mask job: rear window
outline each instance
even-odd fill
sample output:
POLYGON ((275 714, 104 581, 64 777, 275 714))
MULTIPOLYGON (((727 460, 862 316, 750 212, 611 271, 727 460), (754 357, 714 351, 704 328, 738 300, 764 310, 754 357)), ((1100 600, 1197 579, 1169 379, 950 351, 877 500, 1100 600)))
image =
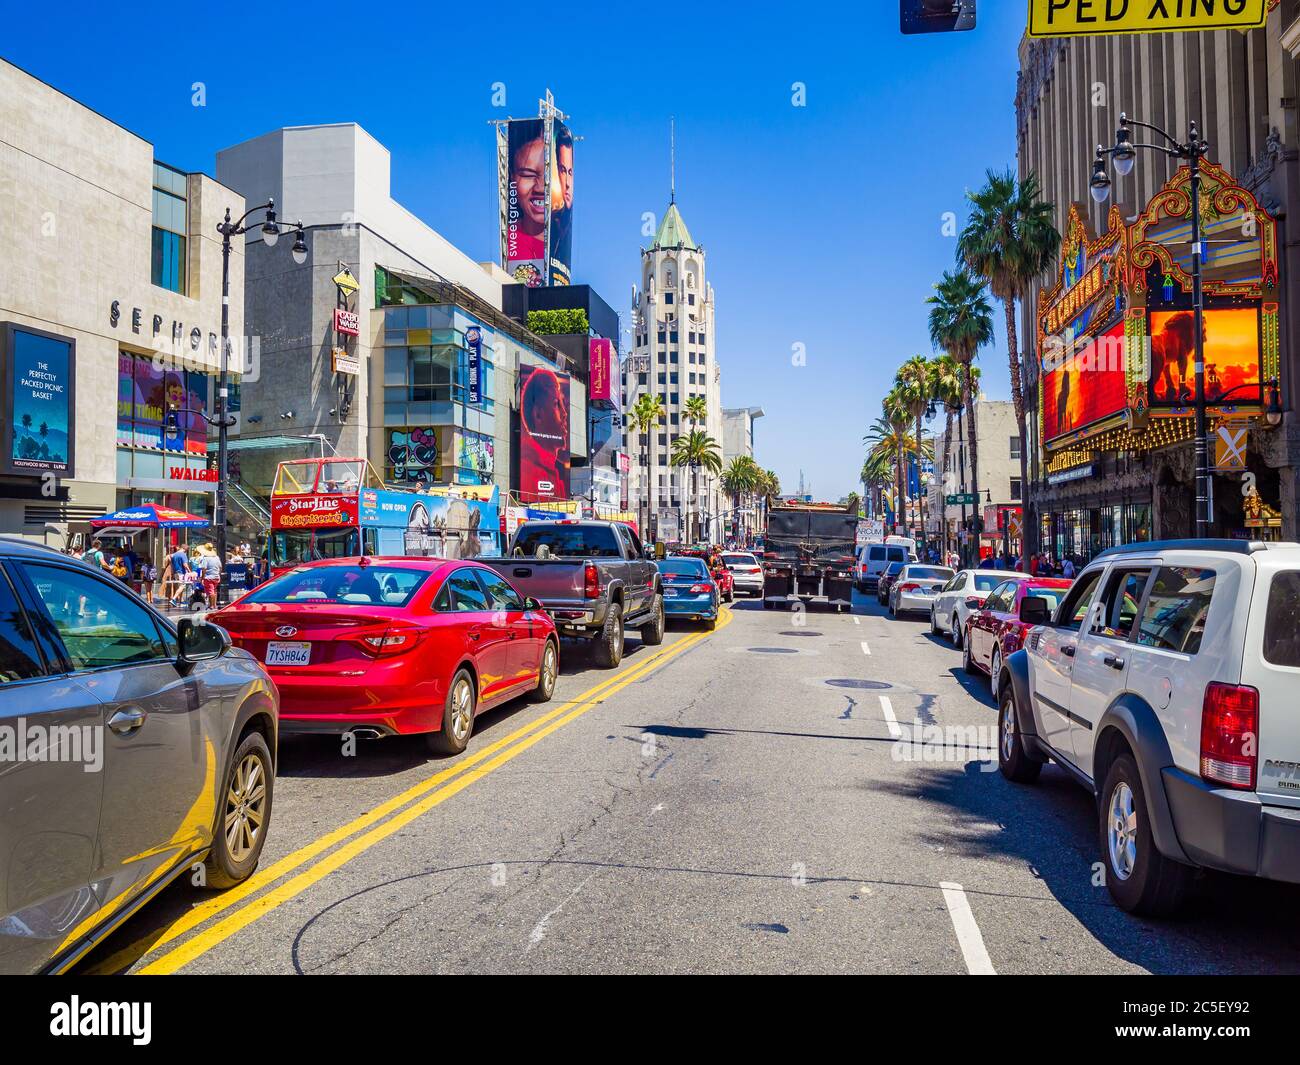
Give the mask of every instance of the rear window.
POLYGON ((953 575, 953 571, 947 568, 937 567, 911 566, 908 571, 908 577, 916 579, 936 579, 949 580, 953 575))
POLYGON ((757 561, 752 555, 744 554, 725 554, 722 556, 725 564, 732 565, 757 565, 757 561))
POLYGON ((908 556, 905 550, 900 547, 887 547, 889 561, 906 561, 908 556))
POLYGON ((309 603, 334 603, 404 607, 429 576, 426 570, 373 564, 366 566, 332 566, 295 569, 265 584, 248 595, 242 602, 269 604, 309 603))
POLYGON ((1005 578, 1001 576, 988 574, 976 574, 974 578, 974 586, 976 591, 986 592, 990 591, 1003 581, 1005 578))
POLYGON ((538 557, 539 548, 544 548, 541 555, 555 557, 603 557, 622 558, 622 553, 612 528, 605 526, 571 526, 555 525, 521 529, 516 538, 513 555, 525 557, 538 557))
POLYGON ((1271 664, 1292 667, 1300 667, 1300 571, 1277 572, 1271 583, 1263 639, 1263 653, 1265 660, 1271 664))
POLYGON ((882 546, 873 546, 868 549, 868 561, 881 561, 886 559, 886 549, 882 546))
POLYGON ((672 576, 684 576, 692 578, 707 577, 708 573, 703 561, 688 558, 666 560, 658 563, 658 568, 661 573, 672 576))
POLYGON ((1143 645, 1195 655, 1199 650, 1215 583, 1214 570, 1180 567, 1161 567, 1157 573, 1142 614, 1136 641, 1143 645))
POLYGON ((1049 613, 1054 614, 1057 608, 1069 590, 1065 588, 1035 587, 1028 587, 1025 592, 1026 597, 1031 596, 1045 599, 1048 605, 1049 613))

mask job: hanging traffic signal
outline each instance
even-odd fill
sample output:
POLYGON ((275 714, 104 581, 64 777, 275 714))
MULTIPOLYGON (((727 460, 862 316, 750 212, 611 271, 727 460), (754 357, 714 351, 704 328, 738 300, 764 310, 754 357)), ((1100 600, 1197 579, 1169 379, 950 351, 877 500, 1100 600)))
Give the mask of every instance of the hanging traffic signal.
POLYGON ((976 0, 900 0, 900 29, 903 34, 914 34, 970 30, 976 27, 976 0))

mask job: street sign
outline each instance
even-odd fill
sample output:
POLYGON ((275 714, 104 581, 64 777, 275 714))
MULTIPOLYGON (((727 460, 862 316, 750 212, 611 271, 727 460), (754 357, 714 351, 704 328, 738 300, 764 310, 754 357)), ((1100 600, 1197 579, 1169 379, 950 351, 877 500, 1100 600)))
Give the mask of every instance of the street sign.
POLYGON ((1029 0, 1028 35, 1032 37, 1053 37, 1228 29, 1245 30, 1264 26, 1267 16, 1268 0, 1226 0, 1222 2, 1177 0, 1029 0))
POLYGON ((953 506, 966 505, 976 505, 978 496, 974 493, 958 493, 946 495, 945 500, 945 505, 953 506))
POLYGON ((339 290, 349 296, 360 289, 360 282, 356 279, 346 267, 331 279, 339 290))
POLYGON ((1243 472, 1248 464, 1246 460, 1249 426, 1249 422, 1242 420, 1225 420, 1220 422, 1214 435, 1215 454, 1214 469, 1219 472, 1238 473, 1243 472))

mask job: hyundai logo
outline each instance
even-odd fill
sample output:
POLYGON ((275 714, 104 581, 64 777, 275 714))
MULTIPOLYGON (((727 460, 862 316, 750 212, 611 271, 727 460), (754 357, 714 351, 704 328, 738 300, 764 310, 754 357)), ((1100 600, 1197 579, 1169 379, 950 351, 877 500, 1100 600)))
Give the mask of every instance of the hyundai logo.
POLYGON ((276 635, 283 638, 290 638, 298 634, 298 629, 291 625, 285 625, 278 627, 275 631, 276 635))

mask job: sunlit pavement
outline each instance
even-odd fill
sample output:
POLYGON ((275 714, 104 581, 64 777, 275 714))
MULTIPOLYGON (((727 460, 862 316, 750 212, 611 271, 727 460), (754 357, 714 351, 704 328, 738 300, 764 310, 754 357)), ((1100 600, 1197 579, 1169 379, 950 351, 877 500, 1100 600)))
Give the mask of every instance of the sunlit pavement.
POLYGON ((291 739, 283 743, 274 820, 261 872, 283 870, 228 906, 217 894, 177 884, 81 967, 190 972, 998 972, 1296 972, 1295 888, 1205 876, 1187 913, 1176 922, 1143 922, 1116 909, 1093 872, 1098 859, 1091 799, 1052 766, 1033 788, 1007 784, 990 761, 995 718, 986 680, 962 674, 959 654, 920 617, 889 620, 873 599, 858 598, 853 612, 768 610, 742 598, 715 634, 675 623, 662 649, 641 648, 633 636, 618 677, 591 667, 582 649, 566 644, 564 674, 552 704, 517 703, 481 718, 465 756, 430 759, 419 740, 376 740, 343 758, 337 740, 291 739))

